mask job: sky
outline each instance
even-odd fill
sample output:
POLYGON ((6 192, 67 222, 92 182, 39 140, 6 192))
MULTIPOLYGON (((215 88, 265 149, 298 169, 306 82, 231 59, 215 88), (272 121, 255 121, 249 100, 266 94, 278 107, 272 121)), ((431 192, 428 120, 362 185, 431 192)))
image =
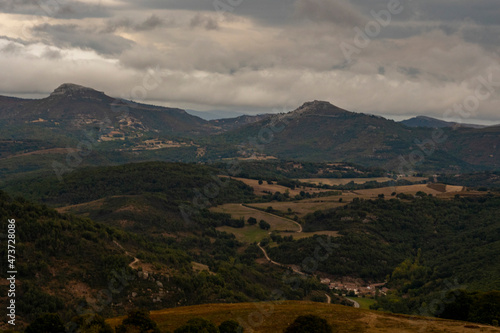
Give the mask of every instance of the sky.
POLYGON ((290 111, 310 100, 324 100, 347 110, 381 115, 398 120, 417 115, 424 115, 452 121, 500 124, 500 2, 496 0, 185 0, 1 0, 0 5, 0 95, 24 97, 45 97, 62 83, 74 83, 94 88, 114 97, 120 97, 153 104, 199 110, 227 110, 249 113, 273 113, 290 111))

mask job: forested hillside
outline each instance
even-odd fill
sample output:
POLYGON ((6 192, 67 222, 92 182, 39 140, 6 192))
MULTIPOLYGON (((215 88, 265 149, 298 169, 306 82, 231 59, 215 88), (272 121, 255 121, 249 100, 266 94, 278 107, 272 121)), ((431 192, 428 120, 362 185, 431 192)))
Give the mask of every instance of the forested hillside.
MULTIPOLYGON (((126 309, 145 306, 151 309, 210 302, 236 302, 256 300, 267 300, 273 289, 280 289, 288 299, 301 299, 313 290, 324 287, 311 280, 299 288, 292 288, 281 280, 282 273, 279 269, 254 264, 255 259, 261 255, 257 247, 241 248, 241 244, 231 235, 217 232, 212 228, 204 228, 186 238, 139 236, 71 215, 62 215, 49 208, 18 199, 14 200, 1 192, 0 199, 0 226, 6 230, 7 219, 15 219, 17 228, 17 254, 16 263, 19 273, 18 314, 22 321, 29 322, 43 312, 58 312, 68 320, 78 314, 79 307, 106 316, 125 313, 126 309), (205 265, 206 270, 193 271, 192 261, 205 265), (114 285, 110 298, 106 299, 110 282, 114 285), (140 262, 136 265, 132 265, 135 256, 140 262), (100 296, 99 291, 107 294, 100 296)), ((6 257, 6 248, 1 248, 0 255, 6 257)), ((2 285, 2 295, 6 295, 6 285, 2 285)))
MULTIPOLYGON (((469 291, 486 291, 500 289, 500 222, 498 218, 500 211, 500 197, 488 196, 476 198, 462 198, 458 196, 451 200, 441 200, 421 193, 415 197, 405 195, 403 199, 355 200, 350 204, 333 210, 316 212, 305 217, 304 231, 333 230, 338 231, 341 236, 334 239, 337 248, 326 260, 319 262, 317 270, 336 276, 354 276, 370 280, 389 281, 389 286, 399 290, 399 298, 395 298, 393 307, 386 302, 382 307, 393 311, 411 313, 445 288, 445 283, 452 283, 469 291), (415 276, 409 275, 404 283, 398 284, 393 282, 397 274, 395 269, 406 260, 410 260, 410 264, 416 262, 422 267, 415 276)), ((274 260, 289 264, 302 264, 305 259, 313 254, 317 241, 311 238, 292 241, 287 241, 268 249, 270 255, 274 260)))

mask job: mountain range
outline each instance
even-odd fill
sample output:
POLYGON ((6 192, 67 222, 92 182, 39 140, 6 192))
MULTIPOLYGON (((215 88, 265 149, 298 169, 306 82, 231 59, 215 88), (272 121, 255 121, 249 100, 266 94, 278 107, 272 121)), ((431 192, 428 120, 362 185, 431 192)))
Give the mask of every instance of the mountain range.
MULTIPOLYGON (((94 158, 86 158, 84 163, 96 165, 149 160, 162 160, 192 162, 211 162, 227 158, 260 159, 280 159, 325 162, 347 162, 399 172, 422 171, 439 171, 496 170, 500 165, 500 154, 498 145, 500 134, 500 126, 486 127, 449 123, 426 117, 418 117, 400 123, 377 116, 352 112, 322 101, 307 102, 295 110, 287 113, 237 117, 207 121, 180 109, 142 104, 108 96, 102 92, 74 84, 63 84, 46 98, 35 100, 0 96, 0 125, 3 129, 0 139, 0 157, 9 158, 37 154, 36 159, 32 157, 28 164, 32 164, 31 171, 46 167, 37 165, 41 153, 57 160, 71 148, 81 151, 82 142, 92 141, 94 158)), ((4 160, 0 159, 0 166, 9 169, 4 160)))

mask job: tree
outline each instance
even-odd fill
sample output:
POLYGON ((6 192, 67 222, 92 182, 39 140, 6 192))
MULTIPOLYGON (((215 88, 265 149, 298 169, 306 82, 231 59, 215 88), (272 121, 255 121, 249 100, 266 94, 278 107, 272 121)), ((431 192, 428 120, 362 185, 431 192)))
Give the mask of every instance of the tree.
POLYGON ((58 314, 53 313, 49 313, 40 316, 33 321, 25 330, 26 333, 65 333, 65 328, 58 314))
POLYGON ((95 314, 86 314, 88 315, 83 315, 75 317, 72 319, 71 323, 78 332, 85 333, 112 333, 114 332, 110 325, 105 322, 104 318, 99 315, 95 314))
POLYGON ((257 224, 257 219, 253 217, 249 217, 247 221, 249 225, 253 225, 257 224))
POLYGON ((260 228, 264 230, 269 230, 271 226, 270 225, 270 224, 263 220, 260 220, 259 225, 260 228))
POLYGON ((121 333, 134 332, 137 327, 141 333, 159 333, 160 331, 156 323, 151 319, 148 310, 132 310, 128 315, 123 321, 122 324, 117 327, 116 330, 117 333, 121 333))
POLYGON ((289 327, 285 329, 284 333, 332 333, 332 327, 328 324, 326 320, 317 316, 313 315, 305 315, 297 317, 293 323, 289 327))
POLYGON ((174 333, 219 333, 219 331, 217 327, 211 322, 205 319, 201 318, 195 318, 190 320, 186 323, 186 324, 175 330, 174 333))
POLYGON ((232 320, 228 320, 221 323, 221 325, 219 327, 219 332, 222 333, 243 333, 244 329, 243 328, 237 321, 232 320))
POLYGON ((263 184, 263 180, 261 178, 258 182, 259 185, 262 185, 263 184))

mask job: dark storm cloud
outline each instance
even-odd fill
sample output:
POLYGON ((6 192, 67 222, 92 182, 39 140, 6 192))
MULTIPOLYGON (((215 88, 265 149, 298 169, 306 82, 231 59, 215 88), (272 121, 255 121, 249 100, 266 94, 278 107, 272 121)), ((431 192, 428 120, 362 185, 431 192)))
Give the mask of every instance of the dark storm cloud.
POLYGON ((73 47, 88 50, 93 50, 100 54, 107 55, 118 55, 130 47, 135 43, 122 37, 107 33, 98 33, 92 29, 85 29, 73 24, 60 24, 56 25, 46 24, 36 25, 32 30, 32 32, 35 36, 47 41, 48 44, 63 48, 73 47))
POLYGON ((65 0, 8 0, 0 2, 0 12, 16 14, 21 14, 32 15, 64 19, 78 19, 91 18, 108 17, 111 15, 108 9, 99 2, 93 3, 86 3, 81 1, 65 0))

